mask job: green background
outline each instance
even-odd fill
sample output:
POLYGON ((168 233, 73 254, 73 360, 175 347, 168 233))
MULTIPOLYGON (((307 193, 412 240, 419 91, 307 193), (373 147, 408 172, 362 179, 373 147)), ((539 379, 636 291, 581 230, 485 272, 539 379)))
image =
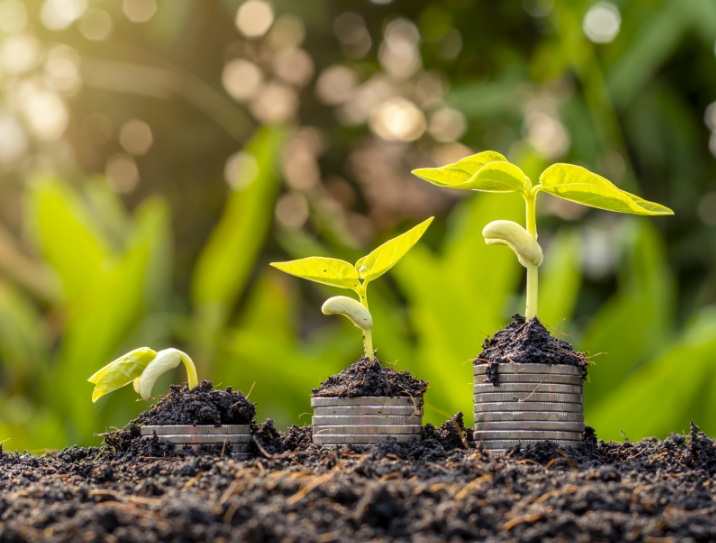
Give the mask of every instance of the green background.
MULTIPOLYGON (((43 1, 26 0, 26 23, 0 30, 0 120, 22 129, 25 147, 0 154, 0 435, 6 449, 32 450, 101 443, 93 434, 123 424, 149 406, 128 386, 92 404, 89 376, 116 357, 139 346, 183 348, 196 360, 200 377, 252 393, 260 420, 273 417, 279 427, 310 422, 309 389, 360 357, 360 333, 345 320, 319 313, 326 297, 346 293, 287 276, 267 266, 272 261, 318 255, 355 261, 381 243, 434 214, 437 220, 410 254, 370 288, 375 344, 380 358, 430 381, 424 421, 439 423, 460 409, 472 421, 471 362, 485 337, 504 326, 523 307, 524 271, 508 249, 485 245, 481 228, 495 219, 525 220, 519 195, 442 191, 408 175, 412 168, 438 166, 488 148, 503 153, 534 179, 553 161, 581 164, 629 191, 674 209, 675 217, 631 217, 565 204, 545 194, 538 199, 538 229, 546 260, 540 271, 540 317, 579 349, 596 355, 585 390, 585 418, 604 439, 638 438, 687 431, 690 419, 716 434, 716 166, 709 104, 716 99, 716 5, 710 0, 624 0, 601 6, 579 1, 396 0, 382 4, 361 0, 275 0, 273 27, 262 37, 246 38, 236 27, 240 0, 158 0, 156 12, 146 23, 131 22, 121 0, 90 0, 77 21, 52 31, 42 19, 43 1), (273 123, 257 105, 261 93, 244 102, 234 100, 221 83, 225 65, 240 57, 258 64, 266 81, 280 81, 281 28, 302 30, 289 47, 300 48, 311 61, 295 81, 280 82, 290 113, 273 123), (383 141, 380 127, 382 103, 398 98, 411 104, 412 123, 426 122, 429 129, 410 141, 383 141), (63 130, 51 137, 31 125, 39 108, 26 99, 39 88, 54 93, 67 117, 63 130), (48 83, 48 61, 59 44, 68 45, 80 83, 68 91, 48 83), (145 154, 129 157, 118 134, 130 118, 150 126, 154 143, 145 154), (354 87, 327 104, 316 83, 336 64, 351 69, 354 87), (619 31, 610 43, 595 43, 588 38, 590 8, 618 14, 619 31), (106 165, 119 155, 137 166, 139 182, 129 187, 105 179, 106 165), (243 148, 255 162, 226 183, 226 160, 243 148), (19 35, 34 47, 35 60, 19 70, 11 44, 19 35), (447 109, 463 130, 446 137, 435 113, 447 109), (111 32, 98 40, 91 28, 98 9, 111 19, 111 32), (349 32, 336 20, 353 22, 349 32)), ((180 370, 159 380, 153 392, 160 395, 185 376, 180 370)), ((10 150, 22 135, 0 130, 0 143, 10 150)))

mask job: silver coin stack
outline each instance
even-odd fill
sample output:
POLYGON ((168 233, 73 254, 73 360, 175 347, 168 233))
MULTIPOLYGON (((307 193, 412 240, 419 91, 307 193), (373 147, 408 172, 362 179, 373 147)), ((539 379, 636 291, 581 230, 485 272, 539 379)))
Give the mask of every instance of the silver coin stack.
POLYGON ((519 444, 524 445, 549 439, 561 446, 577 446, 582 443, 584 429, 582 368, 569 365, 523 364, 498 364, 498 386, 494 386, 486 377, 487 365, 474 365, 474 394, 475 440, 488 450, 503 451, 519 444))
POLYGON ((155 432, 159 441, 172 443, 177 447, 189 446, 196 451, 200 450, 201 445, 216 444, 221 444, 227 455, 233 455, 243 457, 248 455, 251 438, 249 425, 224 425, 220 426, 200 425, 147 425, 140 428, 141 436, 153 436, 155 432))
POLYGON ((421 440, 423 410, 419 402, 408 397, 369 397, 341 398, 335 397, 315 396, 310 400, 315 412, 312 419, 313 429, 313 442, 328 445, 362 444, 366 445, 375 444, 387 437, 393 437, 398 441, 421 440))

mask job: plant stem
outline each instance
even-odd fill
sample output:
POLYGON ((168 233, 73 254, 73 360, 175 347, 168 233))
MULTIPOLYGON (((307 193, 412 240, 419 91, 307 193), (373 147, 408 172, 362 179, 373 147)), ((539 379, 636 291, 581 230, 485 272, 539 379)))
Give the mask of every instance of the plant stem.
POLYGON ((364 353, 367 358, 374 359, 374 353, 372 341, 372 331, 369 329, 363 331, 364 353))
MULTIPOLYGON (((538 266, 530 266, 527 270, 526 307, 525 318, 530 319, 536 316, 538 304, 538 266)), ((533 236, 535 240, 537 239, 536 220, 536 191, 533 190, 531 193, 525 196, 526 204, 526 223, 528 233, 533 236)))
POLYGON ((181 359, 185 366, 187 373, 188 382, 188 386, 190 390, 198 386, 198 380, 197 373, 195 365, 190 357, 186 353, 180 352, 181 359))
MULTIPOLYGON (((363 331, 364 352, 365 356, 371 359, 375 358, 372 340, 372 330, 368 329, 363 331)), ((358 292, 361 304, 367 309, 369 309, 367 298, 367 289, 368 283, 364 282, 358 292)))

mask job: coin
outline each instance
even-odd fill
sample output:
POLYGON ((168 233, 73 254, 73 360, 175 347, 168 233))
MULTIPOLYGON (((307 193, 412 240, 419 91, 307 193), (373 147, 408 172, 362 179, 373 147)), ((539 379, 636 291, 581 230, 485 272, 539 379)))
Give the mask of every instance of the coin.
POLYGON ((524 411, 505 411, 483 412, 474 412, 475 423, 495 421, 563 421, 584 423, 584 416, 582 412, 524 411))
POLYGON ((527 431, 520 430, 518 431, 478 431, 474 432, 474 437, 476 441, 493 440, 497 439, 502 440, 515 439, 519 440, 523 439, 546 440, 568 440, 581 441, 583 437, 581 432, 547 431, 527 431))
POLYGON ((525 431, 544 430, 577 432, 582 433, 584 430, 584 422, 534 421, 526 420, 524 421, 500 421, 476 422, 474 426, 476 431, 493 431, 504 430, 525 431))
POLYGON ((399 416, 377 415, 367 415, 359 416, 314 416, 311 423, 315 426, 329 425, 333 426, 338 425, 366 425, 370 426, 377 425, 407 425, 422 424, 422 417, 418 416, 399 416))
MULTIPOLYGON (((576 385, 584 385, 584 380, 581 376, 550 374, 528 373, 522 373, 516 374, 500 374, 498 378, 498 386, 509 383, 531 383, 535 384, 552 383, 556 383, 576 385)), ((475 385, 479 384, 492 385, 483 372, 483 374, 475 374, 475 385)))
POLYGON ((313 426, 313 435, 329 435, 352 434, 420 434, 422 430, 422 425, 377 425, 371 426, 359 425, 339 425, 337 426, 313 426))
POLYGON ((521 392, 565 393, 568 394, 583 394, 583 387, 577 385, 555 384, 547 382, 542 384, 528 383, 500 383, 497 387, 490 384, 474 384, 474 394, 490 393, 521 392))
POLYGON ((358 415, 414 415, 421 416, 423 413, 422 409, 417 409, 412 406, 344 406, 314 407, 314 415, 319 416, 341 415, 345 416, 358 415))
POLYGON ((583 403, 583 395, 579 394, 561 394, 543 393, 521 392, 507 392, 503 393, 487 393, 475 394, 474 399, 475 403, 504 402, 513 401, 518 402, 555 402, 581 404, 583 403))
POLYGON ((165 435, 157 436, 160 442, 170 442, 180 444, 203 444, 226 443, 249 443, 251 440, 251 434, 226 434, 224 435, 165 435))
POLYGON ((180 435, 185 434, 192 435, 215 434, 233 434, 250 433, 250 429, 249 425, 224 425, 220 426, 206 425, 150 425, 140 427, 141 435, 152 435, 156 432, 157 435, 180 435))
POLYGON ((557 403, 535 402, 525 401, 527 402, 497 402, 489 403, 475 402, 474 407, 475 413, 482 412, 501 411, 547 411, 562 412, 583 413, 583 405, 576 403, 557 403))
MULTIPOLYGON (((546 441, 544 440, 537 440, 524 439, 520 440, 489 440, 479 441, 485 449, 491 450, 494 449, 508 449, 518 445, 525 446, 546 441)), ((561 447, 579 447, 582 443, 582 441, 570 440, 548 440, 561 447)))
MULTIPOLYGON (((543 364, 498 364, 498 374, 519 373, 544 374, 572 375, 581 377, 583 373, 581 367, 569 365, 563 365, 557 364, 553 365, 543 364)), ((483 364, 474 366, 474 374, 479 375, 486 374, 487 366, 483 364)))
POLYGON ((393 397, 377 396, 373 397, 363 396, 351 398, 319 396, 311 396, 311 407, 338 406, 360 406, 364 405, 373 406, 420 406, 420 399, 416 397, 414 401, 411 397, 393 397))
POLYGON ((386 438, 391 437, 400 442, 416 440, 414 441, 420 441, 420 435, 412 434, 348 434, 320 435, 313 434, 313 439, 314 443, 318 443, 330 445, 345 444, 372 444, 377 443, 386 438))

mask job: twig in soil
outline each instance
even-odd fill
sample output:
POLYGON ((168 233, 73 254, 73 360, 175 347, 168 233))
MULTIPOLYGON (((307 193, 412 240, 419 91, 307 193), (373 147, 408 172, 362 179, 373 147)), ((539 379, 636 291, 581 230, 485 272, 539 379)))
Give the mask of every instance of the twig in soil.
POLYGON ((292 505, 298 502, 314 489, 323 483, 328 481, 334 476, 335 472, 331 472, 315 478, 309 484, 304 486, 295 494, 286 500, 286 505, 292 505))
POLYGON ((571 458, 564 450, 560 449, 556 449, 556 451, 555 452, 567 460, 570 466, 570 470, 574 470, 575 468, 574 464, 571 458))
POLYGON ((188 481, 182 486, 181 491, 185 491, 191 487, 202 477, 203 473, 202 471, 198 471, 200 472, 194 477, 188 481))
MULTIPOLYGON (((561 332, 558 328, 556 329, 549 325, 545 323, 541 323, 555 332, 565 337, 570 337, 570 335, 565 333, 561 332)), ((563 323, 565 319, 563 319, 562 323, 563 323)), ((561 327, 561 322, 560 325, 561 327)))
POLYGON ((550 498, 558 495, 567 493, 570 494, 574 494, 581 488, 574 485, 568 484, 564 486, 564 487, 550 491, 544 494, 534 501, 530 507, 534 507, 540 504, 550 498))
POLYGON ((542 467, 542 464, 534 460, 530 459, 524 459, 526 460, 517 461, 516 464, 522 464, 529 463, 537 465, 541 467, 542 467))
POLYGON ((508 531, 512 528, 518 525, 526 522, 530 523, 534 522, 538 520, 542 517, 542 513, 535 513, 533 514, 526 514, 511 520, 507 522, 502 526, 503 530, 508 531))
POLYGON ((455 497, 456 500, 460 500, 466 496, 468 492, 480 484, 486 482, 492 481, 493 475, 489 474, 480 477, 471 482, 462 489, 455 497))
POLYGON ((469 449, 468 443, 463 435, 462 431, 457 423, 457 421, 453 418, 451 420, 457 431, 463 445, 465 449, 469 449))

